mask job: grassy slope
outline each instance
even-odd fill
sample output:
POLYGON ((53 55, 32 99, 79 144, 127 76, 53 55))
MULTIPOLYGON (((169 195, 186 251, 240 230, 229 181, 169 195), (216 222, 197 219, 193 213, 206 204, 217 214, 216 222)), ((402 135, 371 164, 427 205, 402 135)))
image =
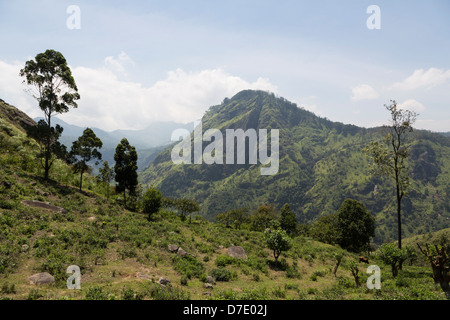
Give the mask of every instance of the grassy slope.
MULTIPOLYGON (((123 299, 136 295, 145 299, 206 299, 210 297, 203 293, 212 292, 211 298, 224 299, 443 299, 442 292, 434 286, 428 266, 407 266, 400 280, 393 280, 389 273, 389 268, 371 258, 371 263, 382 266, 382 290, 373 292, 365 288, 365 265, 360 264, 361 287, 356 289, 349 268, 344 264, 339 268, 336 279, 331 273, 334 263, 333 254, 341 249, 301 237, 293 238, 293 247, 281 256, 282 265, 274 266, 271 253, 264 245, 261 233, 244 230, 232 230, 197 217, 191 224, 182 221, 172 212, 163 210, 150 222, 143 214, 124 210, 113 199, 107 201, 92 177, 85 176, 86 191, 80 192, 74 186, 78 179, 64 163, 56 162, 50 174, 54 181, 46 182, 41 180, 42 173, 33 156, 37 146, 15 124, 1 117, 0 133, 0 297, 14 299, 123 299), (222 261, 232 277, 231 281, 217 282, 213 290, 203 288, 202 278, 217 268, 217 261, 222 261), (65 269, 72 264, 80 266, 82 274, 81 290, 67 290, 65 269), (28 276, 43 270, 53 274, 57 280, 54 285, 37 287, 29 283, 28 276), (65 208, 68 212, 64 214, 22 205, 21 200, 35 200, 46 201, 65 208), (247 251, 248 260, 225 259, 227 246, 240 245, 247 251), (177 244, 196 257, 182 259, 167 250, 168 244, 177 244), (172 289, 162 289, 155 283, 161 276, 172 280, 172 289), (180 284, 181 277, 192 275, 185 286, 180 284), (147 279, 137 278, 138 273, 145 275, 147 279), (29 245, 29 249, 22 251, 23 245, 29 245)), ((357 259, 356 255, 345 252, 345 261, 357 259)))

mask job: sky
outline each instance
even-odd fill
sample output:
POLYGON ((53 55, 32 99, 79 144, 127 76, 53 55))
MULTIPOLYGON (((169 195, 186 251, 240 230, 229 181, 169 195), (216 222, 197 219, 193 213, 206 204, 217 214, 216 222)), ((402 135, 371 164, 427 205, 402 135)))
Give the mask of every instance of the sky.
POLYGON ((57 50, 64 55, 71 69, 81 96, 78 107, 59 117, 68 123, 111 131, 117 129, 143 129, 158 121, 191 122, 200 119, 209 108, 245 89, 255 89, 269 91, 321 116, 331 120, 366 127, 371 127, 389 123, 389 114, 384 106, 394 100, 403 108, 415 111, 419 114, 414 127, 434 131, 450 131, 450 1, 320 0, 316 1, 282 0, 225 0, 85 1, 0 0, 0 98, 36 118, 43 115, 18 73, 26 62, 47 49, 57 50))

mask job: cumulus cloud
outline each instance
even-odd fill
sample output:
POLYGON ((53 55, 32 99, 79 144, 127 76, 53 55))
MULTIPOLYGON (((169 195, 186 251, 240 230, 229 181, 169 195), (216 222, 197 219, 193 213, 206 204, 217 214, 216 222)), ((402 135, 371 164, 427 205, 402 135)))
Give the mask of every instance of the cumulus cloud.
POLYGON ((415 70, 411 76, 400 82, 397 82, 392 85, 391 89, 406 90, 414 90, 420 88, 424 88, 429 89, 436 86, 440 85, 444 83, 450 79, 450 70, 446 70, 434 68, 430 68, 427 70, 421 69, 415 70))
MULTIPOLYGON (((189 72, 180 69, 169 71, 165 78, 148 87, 144 86, 140 83, 121 79, 119 73, 127 72, 124 63, 131 63, 131 59, 125 54, 116 58, 110 57, 105 60, 105 65, 96 69, 78 66, 71 68, 78 87, 81 98, 78 102, 78 108, 60 116, 63 120, 76 125, 96 127, 106 130, 125 129, 141 129, 149 126, 153 121, 171 121, 186 123, 200 119, 210 106, 218 104, 226 97, 230 97, 244 89, 257 89, 277 93, 277 87, 266 78, 259 78, 252 82, 247 81, 239 77, 231 75, 221 68, 189 72)), ((19 70, 24 64, 13 65, 0 61, 0 97, 15 105, 32 116, 39 116, 41 113, 33 99, 23 91, 24 87, 18 74, 19 70)))
POLYGON ((126 68, 130 66, 134 66, 135 64, 133 60, 124 52, 122 51, 118 56, 117 58, 113 57, 114 56, 109 56, 104 59, 105 66, 114 72, 116 72, 122 75, 127 75, 126 68))
POLYGON ((38 116, 39 110, 36 105, 35 101, 30 94, 26 93, 27 86, 21 83, 24 79, 19 76, 20 69, 24 68, 24 63, 16 62, 8 63, 0 60, 0 98, 6 102, 15 105, 30 116, 33 117, 38 116))
POLYGON ((417 112, 415 113, 419 113, 425 110, 425 106, 421 103, 413 99, 408 99, 401 103, 400 103, 397 105, 399 109, 407 110, 417 112))
POLYGON ((352 89, 352 94, 351 99, 352 101, 369 100, 376 99, 380 96, 379 95, 371 86, 364 84, 362 84, 357 86, 352 89))

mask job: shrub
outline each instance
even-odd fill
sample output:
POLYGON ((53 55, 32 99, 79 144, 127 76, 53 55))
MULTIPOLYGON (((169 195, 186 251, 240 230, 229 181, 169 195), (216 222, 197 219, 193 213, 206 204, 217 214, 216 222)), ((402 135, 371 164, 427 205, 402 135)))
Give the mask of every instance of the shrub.
POLYGON ((194 257, 187 255, 182 257, 177 255, 173 259, 173 268, 181 274, 186 276, 189 280, 193 277, 200 277, 200 275, 204 273, 204 268, 203 264, 194 257))
POLYGON ((223 267, 219 267, 211 270, 211 276, 217 281, 221 281, 226 282, 234 279, 237 278, 237 273, 231 271, 223 267))
POLYGON ((102 289, 104 288, 98 286, 94 286, 89 288, 88 289, 85 296, 85 300, 111 300, 115 297, 102 289))
POLYGON ((123 300, 142 300, 143 296, 141 293, 137 292, 130 288, 123 288, 121 293, 122 299, 123 300))
POLYGON ((218 267, 224 267, 228 265, 232 264, 236 262, 236 259, 230 256, 225 255, 221 255, 216 258, 215 263, 218 267))

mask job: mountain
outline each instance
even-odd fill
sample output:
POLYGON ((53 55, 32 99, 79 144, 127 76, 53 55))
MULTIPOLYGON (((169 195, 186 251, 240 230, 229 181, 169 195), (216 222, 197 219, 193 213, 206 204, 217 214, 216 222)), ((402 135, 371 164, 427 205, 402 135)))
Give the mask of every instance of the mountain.
MULTIPOLYGON (((274 204, 278 209, 287 202, 297 215, 298 222, 308 223, 323 215, 335 212, 346 198, 358 199, 376 216, 377 230, 375 243, 396 239, 395 201, 393 185, 385 178, 371 175, 369 169, 369 159, 361 150, 371 141, 381 139, 380 128, 363 128, 331 121, 317 116, 282 98, 266 92, 245 90, 231 98, 227 98, 219 105, 211 107, 202 119, 202 133, 209 129, 218 129, 224 137, 228 129, 256 129, 279 130, 279 171, 272 175, 261 175, 262 163, 249 164, 247 152, 245 164, 192 164, 174 164, 171 158, 174 143, 160 153, 140 176, 142 184, 157 186, 166 196, 173 197, 187 196, 196 199, 201 205, 201 214, 212 220, 216 214, 235 208, 246 207, 253 210, 262 204, 274 204)), ((404 202, 403 227, 406 236, 442 229, 450 226, 450 138, 429 131, 416 130, 414 144, 410 154, 413 180, 410 195, 404 202)), ((191 149, 193 149, 194 133, 191 137, 191 149)), ((211 142, 203 142, 203 149, 211 142)), ((224 160, 227 153, 224 147, 224 160)))
MULTIPOLYGON (((122 138, 126 137, 131 145, 135 146, 138 153, 138 170, 144 170, 162 149, 162 147, 170 143, 172 132, 178 129, 193 129, 193 123, 184 124, 173 122, 155 122, 146 128, 141 130, 121 130, 107 131, 97 128, 91 128, 94 132, 103 142, 103 146, 101 150, 103 160, 107 160, 110 164, 114 164, 114 158, 115 148, 122 138)), ((60 141, 70 150, 73 141, 77 140, 82 134, 86 127, 79 126, 70 124, 56 117, 52 117, 52 125, 59 125, 64 128, 60 141)), ((44 118, 39 117, 34 119, 36 122, 44 118)))

